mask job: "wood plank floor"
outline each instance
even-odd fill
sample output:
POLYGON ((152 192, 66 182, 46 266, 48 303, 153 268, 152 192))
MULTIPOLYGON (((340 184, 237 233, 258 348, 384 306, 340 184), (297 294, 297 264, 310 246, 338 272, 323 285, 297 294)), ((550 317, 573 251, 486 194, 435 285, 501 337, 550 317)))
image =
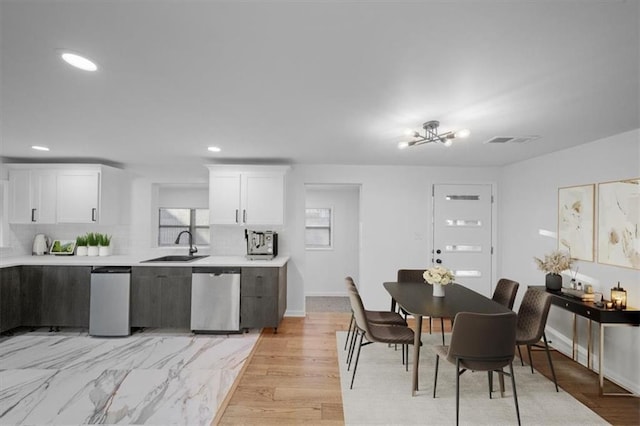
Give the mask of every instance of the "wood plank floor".
MULTIPOLYGON (((338 313, 310 313, 304 318, 285 318, 275 335, 272 329, 266 329, 244 371, 238 379, 235 389, 228 399, 222 413, 218 418, 221 425, 238 424, 331 424, 340 425, 344 423, 335 338, 335 331, 347 329, 350 314, 338 313)), ((552 354, 559 385, 577 399, 614 425, 640 425, 640 399, 624 397, 598 397, 597 375, 554 350, 552 354)), ((535 366, 541 374, 551 377, 544 351, 534 350, 532 355, 535 366)), ((434 332, 439 331, 439 321, 433 321, 434 332)), ((549 392, 555 392, 551 382, 549 392)), ((607 390, 616 389, 613 384, 607 390)))

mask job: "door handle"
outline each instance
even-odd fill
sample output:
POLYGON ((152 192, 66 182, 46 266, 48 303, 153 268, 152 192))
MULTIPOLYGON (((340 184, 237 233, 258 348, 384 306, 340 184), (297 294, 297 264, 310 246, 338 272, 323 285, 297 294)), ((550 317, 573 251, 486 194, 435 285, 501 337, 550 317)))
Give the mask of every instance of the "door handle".
POLYGON ((94 222, 96 222, 96 214, 97 210, 96 208, 92 208, 91 216, 91 220, 94 222))
POLYGON ((440 259, 436 259, 436 263, 439 264, 443 263, 442 262, 442 260, 440 259))
POLYGON ((441 250, 439 249, 437 249, 436 252, 437 254, 441 254, 441 250))
POLYGON ((32 209, 31 210, 31 222, 36 222, 35 215, 35 213, 36 209, 34 208, 32 209))
POLYGON ((238 223, 239 223, 239 209, 236 209, 235 212, 235 222, 238 223))
POLYGON ((246 223, 246 209, 243 209, 243 222, 246 223))

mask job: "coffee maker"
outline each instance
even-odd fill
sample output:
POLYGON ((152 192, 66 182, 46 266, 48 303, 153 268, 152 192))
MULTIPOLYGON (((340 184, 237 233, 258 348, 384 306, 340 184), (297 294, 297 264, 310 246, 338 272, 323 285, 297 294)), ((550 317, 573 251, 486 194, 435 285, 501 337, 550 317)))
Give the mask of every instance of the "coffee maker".
POLYGON ((272 259, 277 256, 278 248, 278 236, 276 232, 272 231, 259 231, 245 230, 245 237, 247 244, 247 259, 253 260, 257 259, 268 260, 272 259))

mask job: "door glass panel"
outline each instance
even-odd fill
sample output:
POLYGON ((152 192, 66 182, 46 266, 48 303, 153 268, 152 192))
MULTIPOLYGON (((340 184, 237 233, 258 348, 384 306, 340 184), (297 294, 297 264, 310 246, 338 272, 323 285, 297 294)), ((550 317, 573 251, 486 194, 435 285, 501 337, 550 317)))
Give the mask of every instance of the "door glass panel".
POLYGON ((482 250, 482 246, 477 245, 445 245, 445 250, 449 252, 481 252, 482 250))
POLYGON ((456 270, 455 272, 455 276, 458 277, 481 277, 482 275, 480 271, 476 270, 456 270))
POLYGON ((478 195, 448 195, 444 197, 446 200, 461 201, 476 201, 480 200, 480 196, 478 195))
POLYGON ((474 220, 454 219, 446 219, 445 222, 447 226, 473 226, 477 227, 482 226, 482 221, 478 220, 474 220))

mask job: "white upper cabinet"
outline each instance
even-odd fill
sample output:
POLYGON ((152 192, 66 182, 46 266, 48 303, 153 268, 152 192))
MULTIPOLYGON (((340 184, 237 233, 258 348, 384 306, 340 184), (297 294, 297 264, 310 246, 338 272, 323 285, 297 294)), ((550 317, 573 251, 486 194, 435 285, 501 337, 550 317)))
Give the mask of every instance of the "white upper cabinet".
POLYGON ((57 219, 58 223, 98 223, 99 204, 100 176, 99 171, 83 170, 59 171, 57 182, 57 219))
POLYGON ((57 174, 55 170, 10 170, 9 175, 9 180, 10 184, 9 188, 10 200, 9 223, 29 223, 50 224, 56 222, 56 182, 57 174))
POLYGON ((236 224, 241 225, 284 225, 284 179, 288 166, 209 166, 210 172, 210 203, 209 207, 211 224, 224 225, 236 224))
POLYGON ((117 224, 126 223, 129 205, 130 184, 123 171, 102 165, 57 164, 10 164, 9 176, 10 223, 86 223, 117 224))

